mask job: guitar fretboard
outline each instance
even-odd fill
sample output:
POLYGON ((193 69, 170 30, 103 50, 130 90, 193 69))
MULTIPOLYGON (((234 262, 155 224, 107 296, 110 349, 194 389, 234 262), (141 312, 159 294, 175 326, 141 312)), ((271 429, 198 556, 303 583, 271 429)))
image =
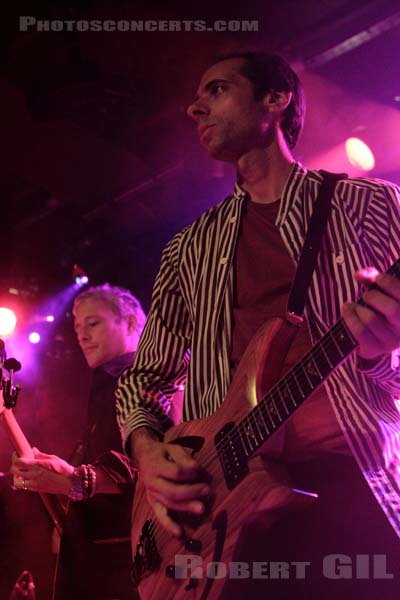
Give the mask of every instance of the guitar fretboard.
MULTIPOLYGON (((276 383, 266 395, 236 427, 232 435, 239 435, 246 455, 250 457, 294 412, 352 352, 358 346, 356 341, 341 319, 329 330, 307 354, 289 370, 285 377, 276 383)), ((400 279, 400 258, 390 268, 387 273, 400 279)), ((360 299, 357 304, 365 305, 364 301, 360 299)))

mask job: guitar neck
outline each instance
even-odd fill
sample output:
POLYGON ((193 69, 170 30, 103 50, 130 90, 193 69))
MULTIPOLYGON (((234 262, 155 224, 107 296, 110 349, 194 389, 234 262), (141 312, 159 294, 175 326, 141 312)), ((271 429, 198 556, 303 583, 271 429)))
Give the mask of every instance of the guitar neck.
POLYGON ((7 433, 13 446, 20 457, 27 458, 34 458, 33 450, 28 441, 25 435, 19 425, 11 409, 5 409, 1 414, 1 416, 5 425, 7 433))
MULTIPOLYGON (((14 448, 20 457, 25 458, 34 458, 34 454, 32 448, 17 421, 11 409, 4 408, 0 415, 10 440, 14 448)), ((61 536, 66 510, 66 504, 57 496, 44 493, 39 493, 41 499, 57 531, 61 536)))
MULTIPOLYGON (((265 442, 301 405, 357 347, 357 342, 345 325, 341 318, 301 360, 292 367, 283 378, 274 385, 270 390, 237 426, 246 456, 250 458, 265 442)), ((400 258, 390 268, 387 273, 400 279, 400 258)), ((364 301, 360 299, 357 304, 364 305, 364 301)))
POLYGON ((241 422, 238 426, 246 455, 249 457, 257 451, 265 442, 303 403, 350 354, 357 345, 354 339, 344 325, 343 321, 339 321, 298 363, 288 371, 284 378, 277 382, 267 394, 241 422))

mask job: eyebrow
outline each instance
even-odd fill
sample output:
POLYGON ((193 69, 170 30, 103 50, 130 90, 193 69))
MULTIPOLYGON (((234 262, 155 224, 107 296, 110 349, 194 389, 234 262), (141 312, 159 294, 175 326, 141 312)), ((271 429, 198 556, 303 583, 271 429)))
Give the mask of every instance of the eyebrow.
MULTIPOLYGON (((90 319, 95 318, 101 318, 97 315, 93 315, 95 314, 91 315, 88 315, 83 318, 83 320, 84 324, 86 322, 90 319)), ((74 322, 74 329, 75 331, 78 325, 79 327, 79 323, 74 322)))
MULTIPOLYGON (((219 83, 223 83, 227 84, 231 83, 231 81, 226 79, 221 78, 217 78, 209 81, 208 81, 204 87, 204 92, 208 92, 215 84, 219 83)), ((200 98, 199 94, 196 94, 194 101, 195 102, 200 98)))

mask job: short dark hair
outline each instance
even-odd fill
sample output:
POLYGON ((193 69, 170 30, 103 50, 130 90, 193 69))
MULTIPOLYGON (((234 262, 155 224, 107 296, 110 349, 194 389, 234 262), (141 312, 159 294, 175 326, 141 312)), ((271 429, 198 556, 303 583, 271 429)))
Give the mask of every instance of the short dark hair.
POLYGON ((282 57, 270 53, 254 51, 246 51, 226 54, 216 57, 214 64, 228 59, 241 58, 245 61, 240 71, 253 85, 255 100, 261 100, 269 90, 292 92, 292 98, 288 106, 285 110, 281 122, 281 128, 289 148, 293 149, 296 144, 304 123, 305 109, 305 99, 303 86, 297 75, 290 66, 282 57))

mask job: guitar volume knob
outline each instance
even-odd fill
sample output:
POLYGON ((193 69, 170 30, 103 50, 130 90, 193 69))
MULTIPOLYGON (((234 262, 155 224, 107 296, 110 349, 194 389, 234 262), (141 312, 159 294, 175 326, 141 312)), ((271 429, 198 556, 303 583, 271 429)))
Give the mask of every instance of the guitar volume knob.
POLYGON ((176 577, 176 569, 174 565, 168 565, 165 570, 165 576, 171 579, 175 579, 176 577))
POLYGON ((202 548, 202 544, 201 540, 191 538, 185 540, 185 546, 186 550, 191 551, 189 552, 197 553, 201 552, 202 548))

